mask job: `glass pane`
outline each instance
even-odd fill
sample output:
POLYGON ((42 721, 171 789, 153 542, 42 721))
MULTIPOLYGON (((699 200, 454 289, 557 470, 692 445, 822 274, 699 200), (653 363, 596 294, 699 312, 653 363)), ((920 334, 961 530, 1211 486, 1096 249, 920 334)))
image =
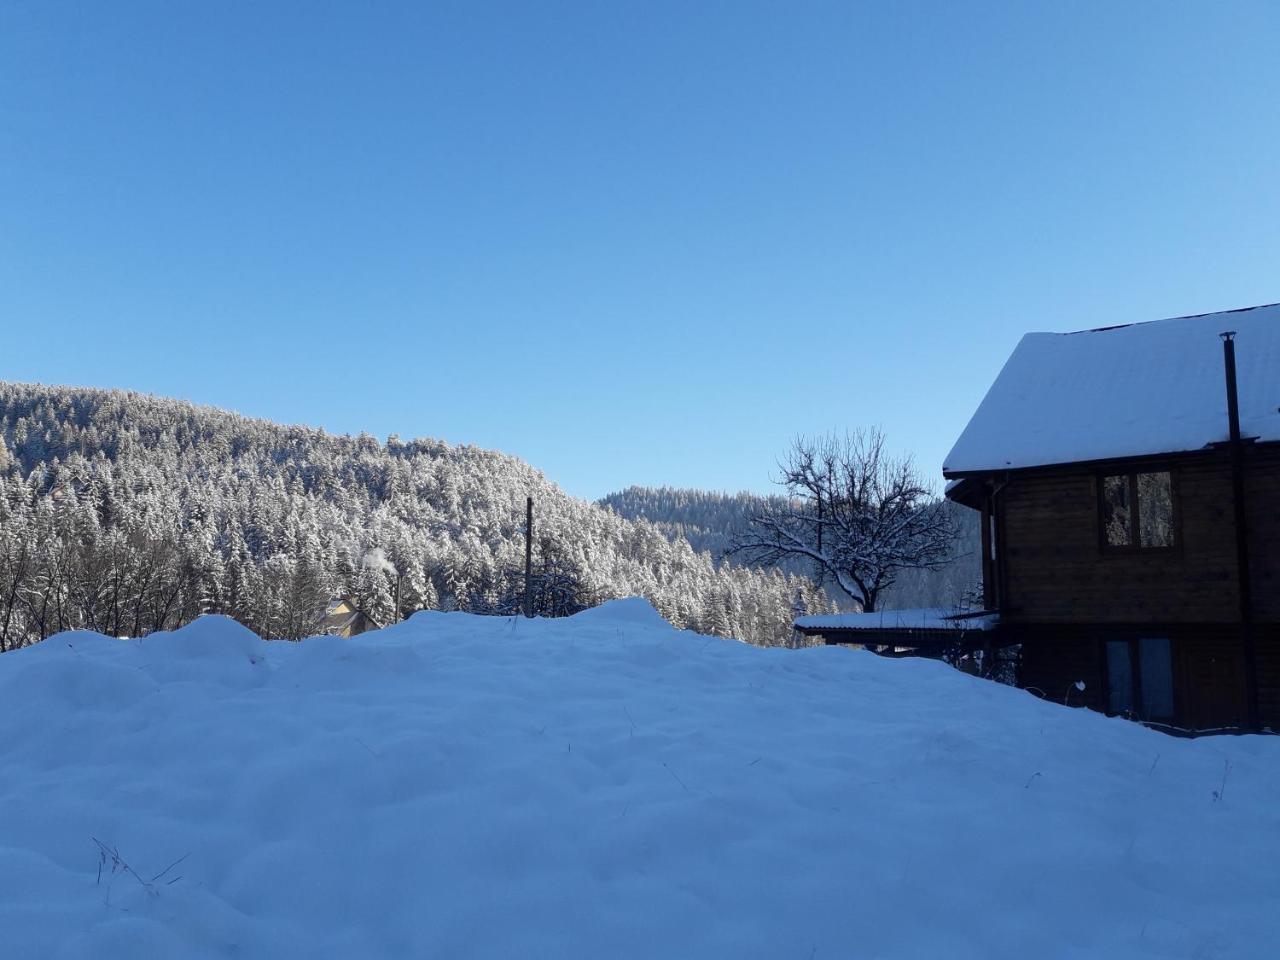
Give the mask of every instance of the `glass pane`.
POLYGON ((1168 638, 1142 638, 1139 642, 1139 654, 1143 715, 1149 719, 1167 719, 1173 716, 1173 686, 1170 642, 1168 638))
POLYGON ((1168 547, 1173 545, 1173 518, 1171 477, 1168 472, 1142 473, 1137 475, 1140 538, 1142 547, 1168 547))
POLYGON ((1130 646, 1128 641, 1108 641, 1106 645, 1107 659, 1109 710, 1114 713, 1125 714, 1133 711, 1133 678, 1130 654, 1130 646))
POLYGON ((1111 546, 1128 546, 1132 544, 1132 521, 1128 475, 1108 476, 1103 478, 1103 518, 1105 542, 1111 546))

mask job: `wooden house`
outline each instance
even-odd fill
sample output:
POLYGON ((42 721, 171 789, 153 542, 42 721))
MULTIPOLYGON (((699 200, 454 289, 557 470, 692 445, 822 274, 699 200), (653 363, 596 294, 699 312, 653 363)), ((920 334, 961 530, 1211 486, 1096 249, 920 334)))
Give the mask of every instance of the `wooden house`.
POLYGON ((350 598, 333 598, 329 603, 318 627, 318 633, 349 638, 370 630, 377 629, 379 625, 370 617, 356 606, 350 598))
POLYGON ((1249 309, 1063 334, 1030 333, 1021 340, 945 461, 948 498, 981 512, 985 606, 999 617, 985 642, 1019 649, 1018 683, 1046 697, 1184 730, 1280 728, 1280 304, 1249 309))

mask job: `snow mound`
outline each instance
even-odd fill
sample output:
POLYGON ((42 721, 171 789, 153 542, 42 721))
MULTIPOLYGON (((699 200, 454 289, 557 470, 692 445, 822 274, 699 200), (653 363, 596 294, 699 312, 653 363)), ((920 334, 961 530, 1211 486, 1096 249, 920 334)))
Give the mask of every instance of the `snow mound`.
POLYGON ((670 630, 674 629, 648 600, 640 596, 609 600, 598 606, 578 613, 572 619, 579 624, 612 624, 616 626, 628 625, 659 630, 665 629, 670 630))
POLYGON ((0 658, 5 734, 0 751, 0 930, 12 957, 761 957, 1182 957, 1269 957, 1280 931, 1280 739, 1249 737, 1181 741, 966 676, 935 662, 885 659, 845 649, 764 650, 671 629, 644 602, 620 601, 563 621, 431 614, 348 641, 263 642, 229 620, 207 617, 181 630, 129 642, 68 633, 0 658))

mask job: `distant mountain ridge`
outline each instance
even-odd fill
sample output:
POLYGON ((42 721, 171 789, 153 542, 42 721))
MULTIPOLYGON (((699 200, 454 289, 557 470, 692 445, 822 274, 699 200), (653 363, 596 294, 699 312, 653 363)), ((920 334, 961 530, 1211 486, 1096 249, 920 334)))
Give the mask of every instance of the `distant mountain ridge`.
POLYGON ((732 545, 734 537, 748 530, 751 517, 768 506, 780 506, 785 502, 783 497, 768 497, 748 492, 729 493, 696 489, 632 485, 621 491, 609 494, 597 501, 626 519, 650 521, 671 539, 684 538, 698 551, 707 551, 719 560, 732 545))
POLYGON ((174 626, 206 611, 229 613, 263 636, 300 636, 310 632, 330 595, 349 595, 379 623, 394 618, 398 590, 401 612, 425 608, 511 614, 522 598, 525 496, 536 499, 535 561, 539 612, 567 612, 614 597, 644 595, 675 625, 771 645, 789 641, 794 598, 813 591, 803 578, 718 564, 683 538, 568 495, 526 463, 508 455, 435 441, 334 435, 308 427, 285 426, 180 401, 121 391, 0 383, 0 650, 64 629, 82 627, 131 637, 174 626))

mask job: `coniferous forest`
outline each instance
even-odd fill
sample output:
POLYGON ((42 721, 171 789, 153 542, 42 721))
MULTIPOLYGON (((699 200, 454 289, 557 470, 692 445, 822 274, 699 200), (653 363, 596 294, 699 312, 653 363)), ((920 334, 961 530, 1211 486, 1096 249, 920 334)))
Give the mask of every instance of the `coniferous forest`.
POLYGON ((645 520, 626 519, 610 509, 568 496, 530 465, 504 454, 430 440, 341 436, 249 418, 216 409, 128 392, 0 383, 0 651, 22 646, 63 630, 80 628, 131 638, 180 625, 203 613, 226 613, 266 637, 297 638, 314 633, 329 599, 345 595, 381 625, 421 608, 511 615, 523 599, 525 498, 535 499, 532 600, 538 615, 565 615, 614 597, 642 594, 675 625, 767 645, 790 643, 794 613, 830 610, 830 600, 804 576, 725 564, 645 520))

